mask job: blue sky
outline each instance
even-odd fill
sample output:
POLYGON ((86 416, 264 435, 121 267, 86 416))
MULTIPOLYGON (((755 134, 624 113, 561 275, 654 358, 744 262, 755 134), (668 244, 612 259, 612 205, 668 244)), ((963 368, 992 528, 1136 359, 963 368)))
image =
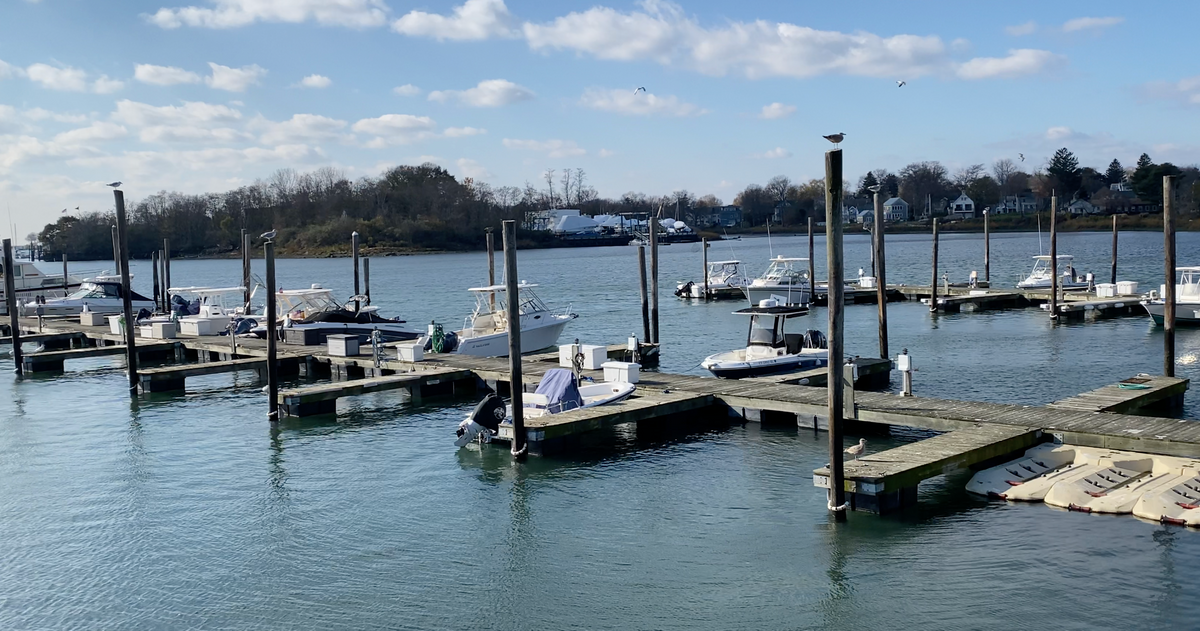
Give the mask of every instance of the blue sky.
POLYGON ((62 209, 104 210, 112 205, 105 181, 122 180, 127 196, 136 199, 163 189, 195 193, 233 189, 287 166, 301 171, 333 165, 352 178, 375 175, 388 166, 429 160, 497 186, 539 182, 545 169, 584 168, 591 184, 607 197, 634 190, 657 195, 681 188, 730 200, 747 184, 782 174, 799 181, 823 175, 824 133, 845 132, 846 175, 937 159, 951 168, 1024 154, 1029 170, 1043 164, 1057 147, 1069 146, 1085 164, 1103 168, 1113 157, 1131 165, 1143 150, 1159 161, 1200 163, 1200 68, 1193 31, 1200 8, 1176 3, 1165 14, 1142 5, 1112 2, 900 3, 715 2, 459 0, 454 2, 379 0, 4 0, 0 7, 0 199, 10 208, 19 238, 59 216, 62 209))

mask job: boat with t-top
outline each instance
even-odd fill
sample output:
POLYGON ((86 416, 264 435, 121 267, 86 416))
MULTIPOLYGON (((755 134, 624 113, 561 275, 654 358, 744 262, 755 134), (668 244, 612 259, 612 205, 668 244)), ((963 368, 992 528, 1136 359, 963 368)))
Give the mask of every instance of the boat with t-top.
POLYGON ((745 295, 752 305, 757 304, 765 300, 774 300, 782 305, 808 307, 812 298, 812 286, 807 267, 808 258, 789 258, 778 256, 771 259, 768 267, 765 272, 742 288, 745 295))
MULTIPOLYGON (((1200 266, 1176 267, 1180 279, 1175 288, 1175 322, 1180 325, 1195 326, 1200 326, 1200 266)), ((1158 294, 1141 302, 1156 325, 1163 325, 1166 302, 1164 298, 1166 286, 1162 284, 1158 294)))
MULTIPOLYGON (((736 260, 709 262, 706 268, 708 299, 733 298, 741 299, 744 295, 743 288, 751 282, 741 271, 741 262, 736 260)), ((683 298, 703 298, 706 287, 704 282, 690 281, 677 285, 676 296, 683 298)))
MULTIPOLYGON (((501 357, 509 355, 507 292, 506 285, 499 284, 468 289, 476 297, 476 306, 472 314, 466 317, 463 329, 442 334, 439 325, 431 325, 429 335, 424 339, 426 347, 437 352, 463 354, 482 357, 501 357)), ((551 310, 533 290, 537 285, 522 281, 517 285, 521 349, 522 354, 546 349, 556 344, 566 324, 578 316, 569 308, 556 312, 551 310)))
MULTIPOLYGON (((1016 284, 1019 289, 1033 290, 1042 289, 1051 289, 1054 274, 1051 268, 1051 257, 1047 255, 1039 255, 1033 257, 1035 264, 1029 275, 1016 284)), ((1057 255, 1057 265, 1059 271, 1058 285, 1060 289, 1067 291, 1088 289, 1089 285, 1085 278, 1080 277, 1074 268, 1072 255, 1057 255)))
POLYGON ((784 331, 786 320, 807 314, 808 308, 781 305, 773 300, 762 300, 757 306, 737 310, 734 314, 751 316, 746 348, 710 355, 700 365, 718 377, 737 378, 818 368, 828 366, 828 354, 826 337, 820 331, 809 330, 804 333, 788 333, 784 331))

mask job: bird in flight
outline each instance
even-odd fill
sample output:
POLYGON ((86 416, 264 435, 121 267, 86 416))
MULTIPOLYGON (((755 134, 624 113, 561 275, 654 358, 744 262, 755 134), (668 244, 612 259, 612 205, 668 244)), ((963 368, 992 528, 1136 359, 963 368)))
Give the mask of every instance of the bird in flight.
POLYGON ((634 94, 636 95, 639 91, 642 92, 646 92, 646 89, 643 87, 639 87, 635 89, 634 94))
POLYGON ((275 238, 277 234, 277 230, 273 229, 269 231, 262 234, 260 238, 266 241, 270 241, 275 238))
POLYGON ((844 139, 845 133, 840 131, 839 133, 828 135, 822 137, 835 144, 836 147, 844 139))
POLYGON ((897 83, 898 87, 902 87, 906 85, 906 81, 902 80, 898 80, 897 83))
POLYGON ((66 213, 68 209, 64 208, 65 209, 62 209, 61 213, 66 213))
POLYGON ((105 185, 114 188, 121 186, 122 182, 118 181, 114 182, 105 185))
POLYGON ((1024 162, 1025 160, 1023 153, 1019 153, 1019 158, 1021 162, 1024 162))

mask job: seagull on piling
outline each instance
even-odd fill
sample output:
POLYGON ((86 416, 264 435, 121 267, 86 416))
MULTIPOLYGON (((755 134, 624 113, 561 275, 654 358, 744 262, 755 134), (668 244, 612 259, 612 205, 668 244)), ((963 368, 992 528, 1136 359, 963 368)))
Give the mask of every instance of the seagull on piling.
POLYGON ((865 438, 861 438, 858 444, 845 449, 844 453, 854 456, 855 460, 857 460, 858 456, 865 452, 866 441, 865 438))
POLYGON ((121 186, 122 182, 121 181, 118 181, 107 184, 106 185, 106 186, 114 188, 114 189, 121 186))
POLYGON ((898 87, 902 87, 906 85, 906 81, 902 80, 898 80, 897 83, 898 87))
POLYGON ((838 133, 824 136, 822 137, 835 144, 835 146, 839 145, 846 135, 843 131, 838 133))
POLYGON ((634 94, 635 96, 639 91, 642 92, 646 92, 646 89, 643 87, 639 87, 635 89, 634 94))
POLYGON ((273 229, 260 235, 260 238, 265 241, 270 241, 274 239, 277 234, 277 230, 273 229))

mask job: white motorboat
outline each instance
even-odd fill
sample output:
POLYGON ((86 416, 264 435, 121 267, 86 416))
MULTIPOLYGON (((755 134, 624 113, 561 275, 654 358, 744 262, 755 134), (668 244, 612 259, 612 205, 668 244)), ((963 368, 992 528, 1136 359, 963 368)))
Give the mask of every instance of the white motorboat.
MULTIPOLYGON (((37 267, 35 263, 28 261, 14 261, 13 279, 19 302, 35 302, 40 299, 63 298, 73 289, 78 289, 83 279, 75 275, 67 275, 67 287, 64 288, 63 274, 47 274, 37 267)), ((3 298, 3 288, 0 284, 0 298, 3 298)), ((3 270, 2 262, 0 263, 0 274, 3 270)))
MULTIPOLYGON (((736 260, 709 262, 706 271, 709 295, 714 298, 729 297, 743 297, 743 287, 750 284, 750 280, 740 271, 741 262, 736 260)), ((705 282, 688 281, 677 285, 676 296, 683 298, 704 298, 705 282)))
MULTIPOLYGON (((246 318, 246 307, 242 303, 245 291, 244 287, 213 288, 209 287, 178 287, 167 289, 171 297, 171 314, 165 318, 177 320, 180 334, 195 336, 211 336, 224 334, 228 331, 231 324, 241 320, 248 320, 242 327, 248 330, 258 325, 257 321, 246 318), (190 300, 184 296, 192 296, 190 300)), ((151 318, 151 322, 159 318, 151 318)))
POLYGON ((764 273, 742 288, 751 305, 758 304, 764 300, 774 300, 781 305, 806 307, 810 304, 812 296, 812 285, 808 277, 807 258, 787 258, 780 256, 770 259, 770 264, 764 273))
MULTIPOLYGON (((1176 267, 1180 279, 1175 288, 1175 320, 1178 325, 1200 326, 1200 267, 1176 267)), ((1166 302, 1163 297, 1166 287, 1161 285, 1159 294, 1147 300, 1141 302, 1156 325, 1163 325, 1166 302)))
MULTIPOLYGON (((427 340, 429 348, 437 352, 456 353, 482 357, 502 357, 508 355, 508 316, 505 284, 468 289, 476 296, 476 306, 472 314, 466 318, 463 329, 445 335, 439 344, 440 348, 433 348, 433 332, 427 340)), ((518 285, 519 295, 519 321, 521 332, 521 353, 534 352, 555 346, 566 324, 579 316, 568 309, 561 312, 552 312, 533 290, 538 285, 522 282, 518 285)))
POLYGON ((718 377, 737 378, 824 367, 828 365, 828 353, 825 335, 818 331, 810 330, 803 333, 784 333, 785 320, 807 314, 807 308, 780 305, 773 300, 762 300, 758 306, 739 310, 733 313, 750 316, 749 334, 746 348, 710 355, 700 365, 718 377))
MULTIPOLYGON (((280 327, 312 331, 318 343, 324 343, 324 339, 331 334, 357 335, 361 342, 367 342, 377 329, 383 341, 388 342, 414 340, 421 336, 421 332, 408 326, 406 321, 395 318, 388 319, 378 315, 378 307, 365 305, 366 296, 354 296, 344 305, 334 297, 333 291, 314 284, 307 289, 279 290, 276 295, 276 314, 281 322, 280 327)), ((260 325, 252 332, 261 337, 266 335, 265 325, 260 325)))
MULTIPOLYGON (((593 383, 584 385, 578 383, 574 374, 569 369, 550 369, 543 377, 535 393, 523 393, 523 419, 536 418, 548 415, 569 413, 573 410, 590 408, 617 402, 628 398, 636 389, 635 384, 621 381, 593 383)), ((454 444, 461 447, 482 437, 486 443, 499 434, 501 425, 512 423, 512 405, 506 405, 501 398, 494 394, 488 394, 465 420, 461 422, 456 432, 458 437, 454 444)))
MULTIPOLYGON (((1030 290, 1045 289, 1051 289, 1053 273, 1051 269, 1051 257, 1047 255, 1033 256, 1035 263, 1030 275, 1017 283, 1017 288, 1030 290)), ((1089 284, 1084 277, 1080 277, 1073 266, 1073 255, 1057 255, 1057 266, 1060 273, 1058 285, 1063 291, 1084 290, 1089 289, 1089 284)))
MULTIPOLYGON (((82 312, 86 306, 88 311, 103 314, 120 314, 123 310, 123 292, 120 277, 98 276, 91 279, 83 281, 77 290, 62 298, 48 298, 42 304, 24 303, 20 308, 23 314, 29 316, 36 315, 38 311, 47 316, 76 315, 82 312)), ((145 297, 131 290, 130 295, 132 310, 136 313, 144 309, 153 312, 156 306, 154 300, 145 297)))

